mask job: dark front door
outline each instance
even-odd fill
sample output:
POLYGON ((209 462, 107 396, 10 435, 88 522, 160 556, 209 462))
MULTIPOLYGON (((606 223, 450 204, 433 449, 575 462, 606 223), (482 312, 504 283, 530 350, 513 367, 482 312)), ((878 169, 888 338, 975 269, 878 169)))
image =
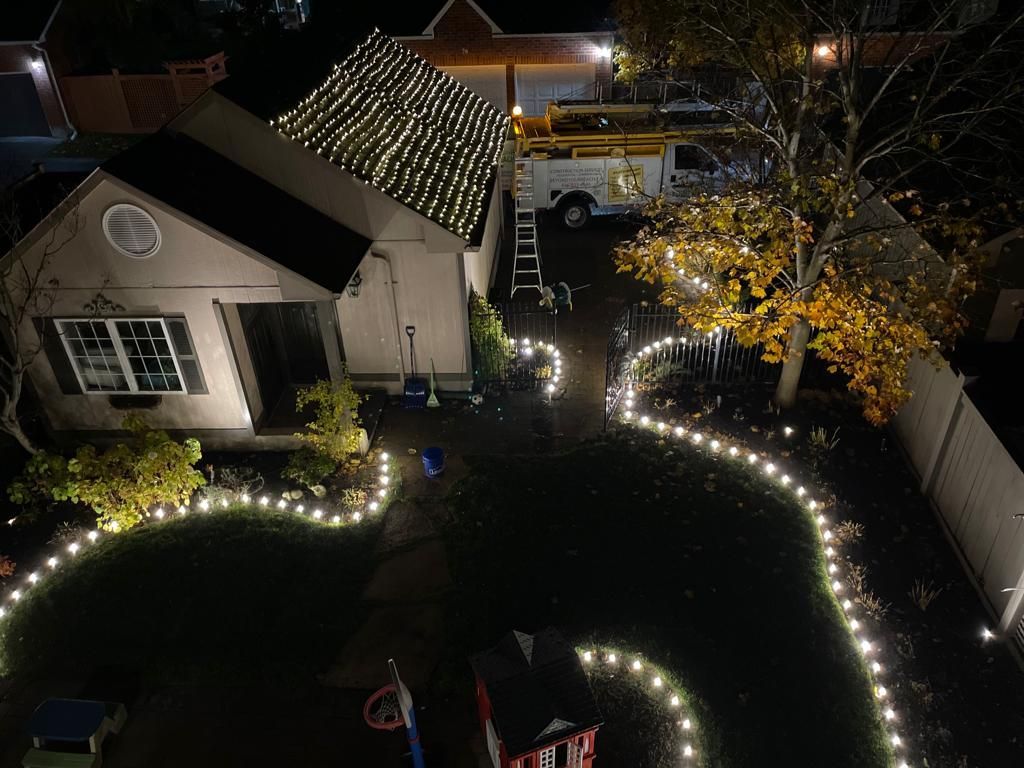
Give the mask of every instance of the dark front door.
POLYGON ((31 74, 27 73, 0 74, 0 136, 50 136, 51 132, 47 121, 31 74))
POLYGON ((245 331, 245 335, 266 413, 270 415, 282 400, 283 395, 292 393, 296 387, 310 384, 319 379, 328 379, 329 373, 315 303, 295 302, 293 303, 239 305, 239 312, 245 331))

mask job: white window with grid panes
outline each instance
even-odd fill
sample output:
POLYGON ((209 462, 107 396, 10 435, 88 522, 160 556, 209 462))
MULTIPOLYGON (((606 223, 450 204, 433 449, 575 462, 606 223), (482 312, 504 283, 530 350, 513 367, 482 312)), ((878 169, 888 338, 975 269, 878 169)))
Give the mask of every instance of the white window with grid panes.
MULTIPOLYGON (((168 329, 168 320, 163 318, 56 319, 56 327, 83 392, 91 394, 183 394, 191 390, 182 371, 180 331, 172 346, 172 335, 168 329)), ((184 356, 192 367, 197 364, 189 343, 184 356)), ((183 319, 174 319, 179 323, 184 326, 183 319)))
POLYGON ((555 764, 555 747, 551 747, 541 751, 539 755, 539 768, 554 768, 555 764))

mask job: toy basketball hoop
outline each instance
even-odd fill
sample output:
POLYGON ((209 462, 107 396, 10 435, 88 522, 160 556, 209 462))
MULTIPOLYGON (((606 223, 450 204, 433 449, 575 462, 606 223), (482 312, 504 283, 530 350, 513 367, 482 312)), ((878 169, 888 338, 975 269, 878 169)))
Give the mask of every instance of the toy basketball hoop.
POLYGON ((404 725, 414 768, 424 768, 424 762, 411 694, 399 677, 397 667, 393 659, 388 659, 388 665, 392 683, 379 689, 368 698, 363 709, 364 719, 369 726, 378 730, 393 731, 404 725))
POLYGON ((397 689, 394 684, 389 684, 375 692, 367 699, 363 709, 363 715, 366 722, 371 728, 387 731, 393 731, 404 725, 397 689))

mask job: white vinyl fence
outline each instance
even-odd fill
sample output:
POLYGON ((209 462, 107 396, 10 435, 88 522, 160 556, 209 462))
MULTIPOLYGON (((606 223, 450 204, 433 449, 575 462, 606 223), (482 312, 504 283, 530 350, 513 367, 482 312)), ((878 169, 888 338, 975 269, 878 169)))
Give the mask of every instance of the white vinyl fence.
POLYGON ((908 386, 915 394, 893 420, 893 429, 921 480, 921 488, 934 503, 966 563, 1000 619, 999 630, 1014 633, 1024 651, 1024 474, 961 387, 964 380, 947 366, 937 367, 917 358, 910 365, 908 386))

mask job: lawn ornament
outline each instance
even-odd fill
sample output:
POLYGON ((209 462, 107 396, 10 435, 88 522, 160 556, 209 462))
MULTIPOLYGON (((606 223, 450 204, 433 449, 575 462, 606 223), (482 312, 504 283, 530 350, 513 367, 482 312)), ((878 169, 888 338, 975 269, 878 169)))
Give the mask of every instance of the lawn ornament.
POLYGON ((471 396, 471 403, 475 406, 479 406, 483 404, 484 398, 482 394, 476 393, 471 396))

